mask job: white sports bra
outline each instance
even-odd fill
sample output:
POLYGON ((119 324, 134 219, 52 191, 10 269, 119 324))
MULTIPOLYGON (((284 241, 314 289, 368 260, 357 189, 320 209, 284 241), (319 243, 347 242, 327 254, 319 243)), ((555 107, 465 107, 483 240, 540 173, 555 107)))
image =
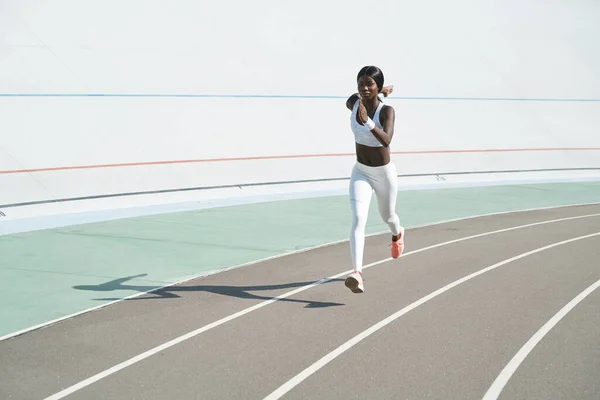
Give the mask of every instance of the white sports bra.
MULTIPOLYGON (((353 107, 351 115, 351 128, 354 134, 355 138, 355 142, 366 146, 375 147, 384 147, 371 132, 367 126, 361 125, 357 122, 357 112, 360 99, 357 99, 353 107)), ((372 119, 376 126, 383 130, 383 127, 380 123, 380 119, 379 114, 385 103, 381 102, 375 112, 374 116, 372 119)))

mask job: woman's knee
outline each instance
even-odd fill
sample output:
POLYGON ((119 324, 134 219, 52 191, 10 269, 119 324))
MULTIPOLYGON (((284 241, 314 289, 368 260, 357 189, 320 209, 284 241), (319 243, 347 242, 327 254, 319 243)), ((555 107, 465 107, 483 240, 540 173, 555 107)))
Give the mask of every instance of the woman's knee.
POLYGON ((352 224, 354 229, 363 229, 366 227, 367 219, 367 215, 363 214, 355 214, 352 219, 352 224))
POLYGON ((359 229, 364 230, 367 222, 368 214, 368 210, 359 202, 353 202, 353 207, 352 225, 354 230, 359 229))

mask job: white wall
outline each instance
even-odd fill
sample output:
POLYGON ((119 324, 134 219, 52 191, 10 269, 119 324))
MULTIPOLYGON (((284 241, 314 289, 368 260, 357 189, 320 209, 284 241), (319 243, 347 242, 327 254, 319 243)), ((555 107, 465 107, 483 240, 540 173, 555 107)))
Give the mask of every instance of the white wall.
MULTIPOLYGON (((364 64, 380 65, 396 92, 387 102, 396 108, 396 134, 391 151, 535 148, 600 148, 600 57, 597 40, 600 36, 600 3, 594 0, 510 1, 473 0, 445 1, 356 0, 287 2, 278 0, 240 1, 144 0, 89 2, 73 0, 0 0, 0 94, 45 95, 49 96, 0 96, 0 173, 0 205, 105 194, 261 182, 348 177, 353 156, 186 163, 18 173, 14 170, 159 161, 310 154, 351 154, 354 149, 344 97, 355 91, 355 75, 364 64), (226 97, 62 96, 56 94, 221 95, 226 97), (244 98, 237 95, 331 96, 335 98, 244 98), (521 101, 534 98, 570 101, 521 101)), ((553 168, 600 168, 600 151, 558 151, 418 154, 394 154, 400 174, 553 168)), ((130 205, 136 200, 122 196, 110 203, 110 207, 130 205)), ((202 199, 206 192, 187 192, 187 198, 202 199)))

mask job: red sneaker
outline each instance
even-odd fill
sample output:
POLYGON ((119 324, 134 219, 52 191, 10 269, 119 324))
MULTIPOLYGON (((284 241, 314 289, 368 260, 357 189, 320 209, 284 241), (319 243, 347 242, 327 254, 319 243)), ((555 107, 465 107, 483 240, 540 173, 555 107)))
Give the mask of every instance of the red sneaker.
POLYGON ((401 227, 400 230, 400 238, 396 241, 392 240, 391 247, 391 252, 392 258, 396 259, 400 257, 400 256, 403 252, 404 248, 404 237, 405 231, 403 227, 401 227))

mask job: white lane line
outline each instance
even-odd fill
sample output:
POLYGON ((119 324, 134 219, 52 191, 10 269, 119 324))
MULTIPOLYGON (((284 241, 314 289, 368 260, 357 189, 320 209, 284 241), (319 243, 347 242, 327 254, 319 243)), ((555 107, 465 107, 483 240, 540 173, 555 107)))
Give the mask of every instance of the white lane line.
MULTIPOLYGON (((348 270, 320 280, 308 285, 296 289, 242 310, 172 340, 149 350, 101 372, 78 383, 44 399, 47 400, 54 400, 61 399, 70 394, 75 392, 123 369, 184 341, 225 323, 280 300, 291 296, 316 286, 338 278, 352 272, 352 270, 348 270)), ((477 238, 524 228, 565 221, 600 216, 600 212, 581 216, 576 216, 544 221, 517 226, 483 233, 457 239, 433 245, 405 253, 400 258, 452 244, 477 238)), ((393 260, 391 257, 363 266, 363 270, 393 260)))
MULTIPOLYGON (((33 326, 1 336, 0 341, 19 336, 26 333, 81 315, 104 308, 117 303, 127 300, 142 296, 149 293, 211 275, 228 271, 287 256, 310 251, 343 243, 348 242, 348 239, 341 240, 325 243, 264 258, 237 265, 209 271, 205 271, 196 275, 146 291, 139 292, 126 297, 93 307, 33 326)), ((489 213, 451 219, 420 225, 412 226, 406 229, 413 229, 434 226, 454 222, 480 218, 490 216, 494 216, 555 209, 562 208, 569 208, 596 205, 600 205, 597 201, 590 203, 583 203, 533 208, 496 212, 489 213)), ((387 231, 381 231, 366 235, 368 237, 381 235, 387 233, 387 231)))
POLYGON ((558 312, 531 337, 521 348, 504 368, 485 394, 483 400, 494 400, 498 398, 506 384, 523 361, 534 348, 555 325, 575 307, 589 295, 600 286, 600 280, 598 280, 573 299, 558 312))
POLYGON ((593 234, 577 237, 533 250, 508 259, 468 275, 445 286, 414 302, 360 333, 343 344, 320 359, 289 380, 262 400, 275 400, 280 398, 296 386, 330 362, 369 336, 397 319, 430 300, 459 285, 476 277, 502 266, 512 262, 543 251, 549 249, 576 241, 600 235, 600 231, 593 234))

